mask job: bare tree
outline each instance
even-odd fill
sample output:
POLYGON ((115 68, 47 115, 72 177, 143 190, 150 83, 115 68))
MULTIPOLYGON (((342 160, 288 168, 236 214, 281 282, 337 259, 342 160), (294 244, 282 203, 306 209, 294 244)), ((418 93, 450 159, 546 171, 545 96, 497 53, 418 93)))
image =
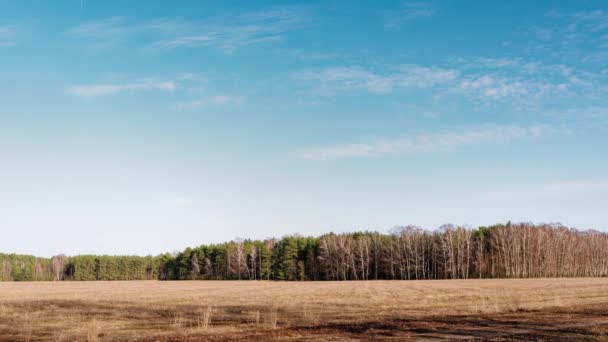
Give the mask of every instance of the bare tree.
POLYGON ((68 259, 65 255, 61 254, 59 255, 53 256, 51 259, 51 267, 54 280, 64 280, 65 268, 68 259))

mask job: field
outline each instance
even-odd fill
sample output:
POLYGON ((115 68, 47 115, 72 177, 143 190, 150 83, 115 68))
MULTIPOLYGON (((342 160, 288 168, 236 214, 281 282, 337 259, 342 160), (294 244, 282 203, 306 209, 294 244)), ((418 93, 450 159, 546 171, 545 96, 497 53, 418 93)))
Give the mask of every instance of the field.
POLYGON ((469 339, 526 340, 608 340, 608 278, 564 279, 403 281, 325 282, 189 281, 170 282, 148 281, 118 282, 38 282, 26 283, 10 282, 0 283, 0 341, 186 341, 221 340, 355 340, 384 339, 407 340, 469 339))

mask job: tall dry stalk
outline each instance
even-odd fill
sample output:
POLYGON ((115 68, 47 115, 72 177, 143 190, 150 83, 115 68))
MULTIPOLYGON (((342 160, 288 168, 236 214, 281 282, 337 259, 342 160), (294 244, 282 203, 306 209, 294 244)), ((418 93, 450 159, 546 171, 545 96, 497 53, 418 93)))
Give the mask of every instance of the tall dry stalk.
POLYGON ((260 321, 260 312, 261 311, 257 310, 253 313, 253 319, 257 327, 259 325, 260 321))
POLYGON ((198 318, 198 327, 204 330, 208 330, 211 324, 212 310, 212 306, 208 305, 205 310, 201 310, 200 314, 198 318))
POLYGON ((276 304, 274 304, 270 307, 269 314, 269 324, 272 329, 276 329, 277 328, 278 316, 278 309, 276 304))
POLYGON ((23 330, 24 341, 27 342, 31 342, 32 340, 33 335, 32 320, 28 312, 27 314, 27 311, 24 315, 23 324, 22 330, 23 330))
POLYGON ((99 335, 99 326, 97 322, 98 321, 93 320, 91 321, 90 321, 87 327, 87 342, 96 342, 100 339, 98 339, 99 335))
POLYGON ((177 328, 183 327, 182 326, 184 321, 182 316, 180 312, 176 311, 174 311, 173 314, 173 326, 177 328))

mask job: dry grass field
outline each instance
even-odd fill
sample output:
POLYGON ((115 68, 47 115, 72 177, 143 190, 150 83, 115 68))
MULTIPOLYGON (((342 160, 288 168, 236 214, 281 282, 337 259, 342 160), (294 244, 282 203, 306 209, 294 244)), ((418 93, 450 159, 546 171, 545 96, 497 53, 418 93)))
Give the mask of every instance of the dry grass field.
POLYGON ((329 282, 186 281, 174 282, 143 281, 123 282, 66 282, 0 283, 0 341, 158 341, 257 340, 358 340, 381 339, 408 340, 472 339, 519 340, 608 340, 608 279, 587 278, 583 279, 481 280, 329 282))

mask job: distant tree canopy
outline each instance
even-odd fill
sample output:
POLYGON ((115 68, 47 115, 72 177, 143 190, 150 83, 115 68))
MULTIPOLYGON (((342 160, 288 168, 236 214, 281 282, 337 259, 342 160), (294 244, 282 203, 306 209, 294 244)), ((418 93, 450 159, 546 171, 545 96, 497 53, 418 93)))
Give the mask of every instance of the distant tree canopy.
POLYGON ((211 244, 187 249, 175 255, 167 254, 156 256, 107 256, 83 255, 68 257, 60 255, 48 259, 24 255, 0 254, 0 281, 89 280, 256 280, 326 280, 427 279, 509 278, 558 277, 603 277, 608 275, 608 233, 593 231, 579 231, 558 225, 508 224, 471 228, 446 225, 435 231, 424 230, 415 226, 397 227, 389 235, 376 232, 331 233, 316 237, 286 236, 280 239, 254 240, 236 240, 220 244, 211 244))
POLYGON ((144 280, 159 279, 158 273, 160 258, 149 256, 145 257, 133 256, 104 256, 84 255, 69 257, 61 255, 55 256, 50 259, 24 255, 8 254, 0 254, 0 281, 31 281, 70 280, 144 280))

